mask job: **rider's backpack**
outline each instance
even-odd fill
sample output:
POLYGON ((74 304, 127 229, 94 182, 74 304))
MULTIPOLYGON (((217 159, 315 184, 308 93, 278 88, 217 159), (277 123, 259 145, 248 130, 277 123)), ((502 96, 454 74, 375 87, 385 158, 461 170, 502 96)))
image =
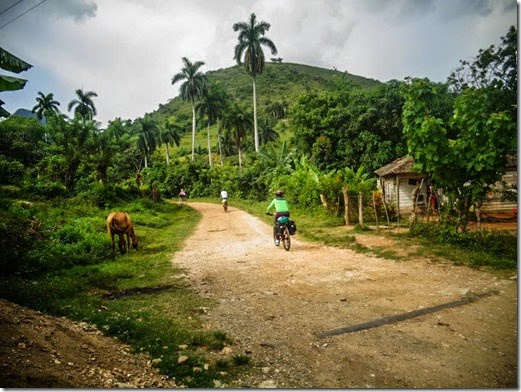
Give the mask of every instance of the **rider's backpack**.
POLYGON ((296 225, 294 221, 290 219, 289 221, 288 228, 290 235, 294 235, 296 233, 297 229, 296 225))
POLYGON ((277 223, 281 224, 285 224, 289 222, 289 218, 286 216, 281 216, 277 219, 277 223))

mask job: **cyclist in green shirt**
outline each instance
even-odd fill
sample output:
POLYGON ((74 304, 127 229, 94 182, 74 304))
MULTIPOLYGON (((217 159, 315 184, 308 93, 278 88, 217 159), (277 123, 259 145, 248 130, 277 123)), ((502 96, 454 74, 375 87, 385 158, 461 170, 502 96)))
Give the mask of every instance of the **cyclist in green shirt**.
POLYGON ((267 208, 267 214, 273 206, 276 212, 274 219, 274 227, 273 231, 275 244, 277 247, 279 244, 279 240, 275 237, 277 237, 277 227, 276 223, 278 218, 282 216, 285 216, 289 218, 290 214, 289 207, 287 201, 285 200, 283 191, 277 190, 275 193, 275 197, 267 208))

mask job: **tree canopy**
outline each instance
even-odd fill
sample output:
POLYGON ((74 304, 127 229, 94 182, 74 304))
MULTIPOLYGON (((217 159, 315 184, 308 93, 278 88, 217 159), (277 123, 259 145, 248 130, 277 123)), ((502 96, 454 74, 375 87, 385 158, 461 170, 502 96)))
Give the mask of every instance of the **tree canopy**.
MULTIPOLYGON (((450 117, 446 119, 437 116, 433 110, 439 100, 436 91, 436 85, 427 79, 411 79, 406 90, 406 100, 403 111, 404 134, 406 135, 409 154, 414 157, 416 167, 420 172, 427 173, 445 193, 453 198, 455 206, 459 214, 459 227, 465 231, 469 207, 474 204, 479 208, 486 194, 501 178, 505 171, 509 154, 517 154, 517 107, 516 93, 512 90, 517 88, 517 77, 507 71, 507 77, 500 77, 490 69, 492 57, 495 64, 512 64, 511 54, 517 52, 517 41, 511 39, 514 30, 510 29, 509 39, 502 38, 502 46, 496 51, 492 46, 489 50, 481 51, 474 62, 463 62, 463 68, 468 67, 468 74, 459 69, 460 74, 471 75, 470 79, 452 74, 448 81, 460 92, 454 101, 450 117)), ((505 65, 502 69, 509 69, 510 65, 505 65)))

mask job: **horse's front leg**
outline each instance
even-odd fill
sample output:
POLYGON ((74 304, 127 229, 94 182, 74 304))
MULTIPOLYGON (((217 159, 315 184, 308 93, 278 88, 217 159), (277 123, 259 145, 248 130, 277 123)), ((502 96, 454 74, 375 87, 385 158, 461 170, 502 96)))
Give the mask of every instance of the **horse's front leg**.
POLYGON ((108 228, 108 234, 110 245, 111 250, 114 254, 115 249, 114 238, 114 234, 111 230, 109 226, 108 228))
POLYGON ((119 241, 118 243, 121 254, 124 254, 125 252, 125 241, 124 234, 119 234, 119 241))
POLYGON ((116 253, 115 250, 115 241, 114 234, 113 232, 110 236, 110 241, 111 251, 114 258, 116 253))

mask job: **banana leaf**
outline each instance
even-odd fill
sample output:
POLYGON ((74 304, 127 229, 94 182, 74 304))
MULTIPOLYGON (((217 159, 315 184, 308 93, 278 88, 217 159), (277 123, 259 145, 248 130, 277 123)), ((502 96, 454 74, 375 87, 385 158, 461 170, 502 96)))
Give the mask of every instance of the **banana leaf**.
POLYGON ((4 117, 7 118, 10 116, 10 113, 6 110, 0 106, 0 118, 4 117))
POLYGON ((33 67, 32 65, 24 61, 10 53, 4 49, 0 47, 0 68, 11 72, 18 73, 25 71, 33 67))
POLYGON ((15 77, 0 74, 0 92, 3 91, 11 91, 23 89, 25 85, 27 82, 27 80, 15 77))
POLYGON ((0 118, 4 117, 6 118, 10 116, 10 113, 2 107, 5 103, 5 102, 0 99, 0 118))

